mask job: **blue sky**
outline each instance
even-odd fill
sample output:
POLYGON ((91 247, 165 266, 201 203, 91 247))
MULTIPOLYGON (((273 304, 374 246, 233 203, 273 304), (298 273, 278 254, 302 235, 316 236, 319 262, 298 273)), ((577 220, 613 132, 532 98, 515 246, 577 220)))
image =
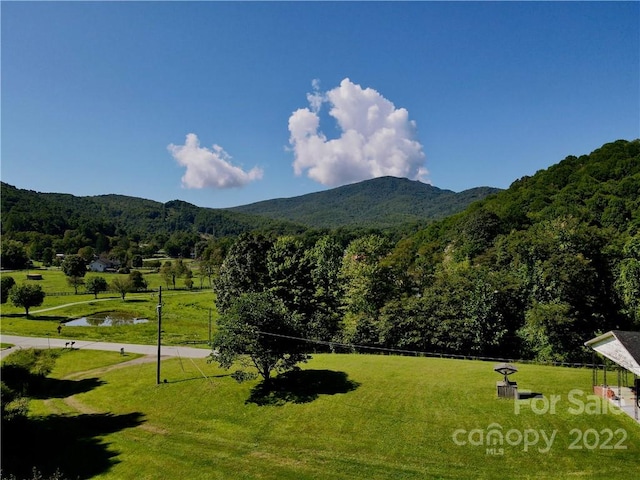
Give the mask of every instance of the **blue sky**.
POLYGON ((2 37, 1 180, 21 188, 78 195, 123 194, 164 202, 178 198, 203 207, 228 207, 273 198, 295 196, 381 175, 404 176, 456 191, 484 185, 506 188, 516 179, 552 165, 568 155, 583 155, 612 140, 640 138, 640 4, 636 2, 474 2, 330 2, 143 2, 139 3, 1 2, 2 37))

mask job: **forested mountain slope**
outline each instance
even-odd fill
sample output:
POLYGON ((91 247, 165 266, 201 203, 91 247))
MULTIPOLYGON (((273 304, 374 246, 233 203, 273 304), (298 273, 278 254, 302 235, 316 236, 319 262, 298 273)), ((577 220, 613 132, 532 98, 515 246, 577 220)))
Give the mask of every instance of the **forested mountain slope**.
POLYGON ((271 230, 283 233, 301 232, 304 228, 287 222, 277 221, 253 215, 231 212, 221 209, 202 208, 179 200, 163 203, 139 198, 119 195, 110 195, 79 197, 67 194, 51 193, 42 193, 20 189, 2 182, 2 233, 33 232, 48 235, 59 236, 70 230, 80 230, 94 236, 96 232, 108 236, 123 234, 145 238, 161 233, 168 234, 176 232, 207 233, 219 236, 237 235, 245 231, 256 230, 271 230))
POLYGON ((591 354, 583 343, 611 329, 640 330, 640 141, 619 141, 605 145, 588 155, 568 157, 556 165, 514 182, 510 188, 471 205, 464 212, 450 216, 396 242, 394 237, 378 233, 363 233, 346 241, 334 231, 318 239, 310 236, 272 238, 241 235, 227 254, 215 284, 218 310, 224 313, 242 293, 275 295, 299 319, 297 336, 326 342, 336 340, 350 345, 424 352, 558 362, 591 362, 591 354))
POLYGON ((571 156, 531 177, 525 177, 513 183, 508 190, 483 204, 484 208, 497 214, 507 228, 527 226, 542 220, 565 215, 572 215, 589 224, 618 231, 636 231, 640 226, 640 140, 628 141, 621 140, 607 144, 588 155, 571 156))
POLYGON ((383 320, 380 336, 401 346, 449 351, 471 351, 545 360, 585 360, 583 342, 609 329, 640 329, 640 140, 620 141, 607 144, 588 155, 570 156, 552 167, 516 181, 506 190, 473 205, 464 212, 436 223, 398 243, 383 261, 391 268, 401 292, 380 311, 383 320), (402 329, 396 319, 405 319, 402 329))
POLYGON ((499 191, 499 189, 487 187, 478 187, 458 193, 449 190, 445 190, 417 181, 393 177, 383 177, 292 198, 275 199, 229 209, 233 211, 260 215, 275 219, 291 221, 315 228, 333 228, 345 226, 354 226, 380 228, 396 226, 408 223, 426 222, 460 212, 472 203, 499 191))
MULTIPOLYGON (((30 258, 38 261, 55 253, 75 253, 89 245, 94 253, 108 255, 126 264, 163 249, 172 257, 195 255, 200 266, 216 272, 217 307, 221 312, 244 293, 275 295, 299 320, 301 338, 428 352, 559 361, 591 361, 583 342, 611 329, 640 330, 640 140, 618 140, 580 157, 571 156, 467 207, 464 211, 434 222, 410 235, 400 226, 378 231, 365 228, 319 230, 236 211, 204 209, 177 200, 166 204, 115 195, 82 198, 59 194, 39 194, 2 184, 3 245, 26 250, 30 258), (235 239, 219 238, 242 233, 235 239), (148 245, 145 235, 155 236, 148 245)), ((302 217, 312 211, 337 216, 338 209, 360 218, 377 208, 377 216, 400 215, 409 202, 420 205, 416 198, 451 198, 454 194, 403 179, 383 178, 300 198, 266 202, 270 208, 283 201, 283 209, 293 211, 297 201, 302 217)))
POLYGON ((418 222, 428 222, 462 210, 474 201, 498 191, 487 187, 468 190, 459 194, 404 179, 386 177, 313 194, 286 199, 273 200, 231 209, 216 209, 199 207, 179 200, 164 203, 123 195, 108 195, 81 197, 58 193, 43 193, 20 189, 2 182, 2 233, 35 232, 47 235, 60 236, 71 230, 81 230, 89 236, 99 233, 108 236, 119 234, 148 238, 158 234, 171 234, 177 232, 210 234, 214 236, 234 236, 246 231, 259 230, 281 233, 296 233, 308 228, 333 228, 342 226, 353 227, 380 228, 418 222))

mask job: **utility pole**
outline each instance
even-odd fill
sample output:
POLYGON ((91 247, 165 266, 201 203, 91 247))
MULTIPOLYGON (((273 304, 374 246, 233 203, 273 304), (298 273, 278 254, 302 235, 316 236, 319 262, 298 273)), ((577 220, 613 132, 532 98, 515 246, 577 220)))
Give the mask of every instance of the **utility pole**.
POLYGON ((209 326, 208 332, 209 340, 209 345, 211 348, 212 344, 212 316, 211 307, 209 310, 209 316, 208 320, 209 320, 208 326, 209 326))
POLYGON ((162 321, 162 288, 160 285, 159 289, 158 298, 157 312, 158 320, 158 328, 157 351, 157 385, 161 384, 160 383, 160 373, 161 351, 161 337, 162 329, 161 325, 162 321))

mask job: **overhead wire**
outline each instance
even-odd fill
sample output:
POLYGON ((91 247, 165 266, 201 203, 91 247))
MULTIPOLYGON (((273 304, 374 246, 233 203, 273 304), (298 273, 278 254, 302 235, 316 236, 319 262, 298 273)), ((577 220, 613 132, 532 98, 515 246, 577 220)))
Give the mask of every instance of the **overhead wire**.
POLYGON ((442 358, 503 362, 534 363, 548 365, 574 367, 593 367, 593 364, 585 363, 551 362, 539 362, 523 359, 506 358, 482 356, 454 354, 413 350, 355 344, 333 341, 320 340, 261 331, 259 330, 255 332, 262 335, 282 338, 321 345, 327 346, 331 348, 338 347, 353 351, 356 350, 367 350, 385 352, 401 355, 410 355, 414 356, 442 358))

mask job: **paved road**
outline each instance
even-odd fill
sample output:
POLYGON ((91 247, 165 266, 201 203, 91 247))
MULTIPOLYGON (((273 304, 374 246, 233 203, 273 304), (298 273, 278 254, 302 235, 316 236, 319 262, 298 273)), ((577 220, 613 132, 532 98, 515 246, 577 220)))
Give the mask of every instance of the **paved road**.
MULTIPOLYGON (((7 335, 0 335, 0 342, 15 345, 9 349, 2 350, 0 353, 0 358, 4 358, 14 350, 20 348, 64 348, 66 343, 72 341, 62 338, 47 338, 27 337, 7 335)), ((73 347, 75 349, 84 349, 114 351, 119 351, 124 348, 125 352, 149 355, 157 355, 157 345, 146 345, 119 343, 98 342, 85 340, 75 340, 73 347)), ((169 346, 161 346, 161 357, 205 358, 212 352, 206 348, 197 348, 169 346)))

